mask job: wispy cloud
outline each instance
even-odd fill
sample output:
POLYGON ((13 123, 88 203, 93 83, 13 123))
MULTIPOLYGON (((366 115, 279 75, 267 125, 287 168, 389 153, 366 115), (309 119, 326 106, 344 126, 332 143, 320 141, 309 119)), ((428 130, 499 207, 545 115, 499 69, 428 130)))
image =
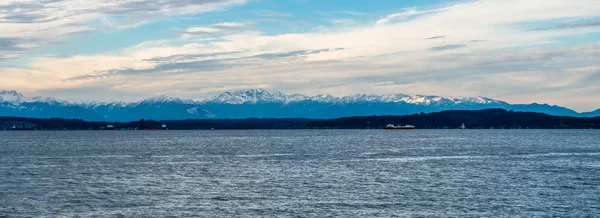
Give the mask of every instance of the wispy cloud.
POLYGON ((253 20, 249 20, 250 22, 269 23, 276 23, 284 25, 302 24, 306 24, 307 22, 304 20, 289 20, 270 18, 260 18, 262 19, 253 20))
POLYGON ((426 38, 424 39, 429 40, 438 39, 444 38, 447 36, 435 36, 426 38))
POLYGON ((549 27, 538 28, 530 29, 531 31, 535 31, 554 30, 559 30, 576 28, 593 27, 599 27, 600 25, 600 20, 593 20, 591 21, 579 22, 575 23, 563 24, 555 26, 549 27))
POLYGON ((26 49, 20 46, 20 45, 24 43, 23 40, 22 40, 18 38, 0 38, 0 51, 8 52, 13 51, 22 51, 26 49))
POLYGON ((70 82, 84 80, 98 79, 107 78, 120 75, 127 76, 162 74, 184 74, 189 73, 195 70, 201 70, 204 72, 215 71, 241 66, 241 64, 229 63, 227 64, 223 63, 227 60, 202 60, 200 61, 196 61, 172 63, 167 63, 161 64, 149 69, 136 69, 132 68, 118 69, 113 69, 101 72, 68 78, 61 80, 65 82, 70 82))
POLYGON ((376 22, 376 25, 380 25, 392 22, 398 20, 410 17, 426 14, 434 13, 444 11, 451 9, 452 9, 452 7, 448 7, 436 9, 428 10, 419 10, 415 7, 411 7, 409 8, 405 8, 401 11, 403 12, 388 15, 381 19, 376 22))
MULTIPOLYGON (((95 79, 108 78, 116 75, 120 73, 122 71, 118 70, 107 70, 109 71, 97 72, 80 76, 72 77, 71 78, 63 79, 62 81, 68 82, 72 81, 85 80, 95 79)), ((132 69, 127 69, 130 70, 134 70, 132 69)))
POLYGON ((464 44, 450 44, 446 45, 438 46, 430 48, 428 49, 431 51, 440 51, 456 49, 465 47, 468 45, 464 44))
POLYGON ((228 22, 230 23, 220 23, 206 26, 192 27, 182 31, 173 31, 175 32, 183 34, 194 35, 217 34, 226 33, 231 33, 243 30, 252 29, 248 27, 247 27, 242 23, 228 22))
POLYGON ((343 48, 338 48, 334 49, 329 49, 309 50, 300 50, 288 52, 274 53, 267 53, 246 57, 249 58, 258 58, 270 60, 274 59, 292 57, 304 57, 308 55, 314 54, 318 54, 323 52, 336 51, 340 51, 345 49, 343 48))
MULTIPOLYGON (((17 0, 4 0, 0 4, 0 38, 19 38, 21 42, 30 42, 36 46, 29 46, 21 44, 12 47, 33 49, 47 45, 65 36, 76 34, 87 34, 96 32, 97 20, 113 17, 111 28, 129 28, 149 22, 163 16, 199 13, 218 10, 235 5, 245 4, 247 0, 166 0, 162 1, 144 0, 125 0, 119 1, 89 0, 82 3, 77 0, 21 1, 17 0)), ((20 54, 11 51, 12 56, 20 54)))
POLYGON ((216 71, 238 67, 261 64, 252 60, 259 59, 269 61, 280 59, 293 58, 305 58, 310 55, 313 55, 325 52, 340 51, 345 48, 337 48, 335 49, 301 50, 287 52, 273 53, 265 53, 246 56, 236 57, 221 58, 222 55, 238 54, 238 52, 229 52, 202 54, 174 55, 165 57, 158 57, 150 59, 144 59, 144 61, 156 62, 157 64, 150 68, 140 69, 129 68, 121 69, 114 69, 78 76, 62 79, 63 82, 72 82, 84 80, 91 80, 108 78, 120 75, 136 75, 159 74, 184 74, 202 71, 200 72, 216 71), (192 60, 198 58, 208 58, 212 59, 202 60, 192 60))
POLYGON ((352 19, 337 19, 330 21, 335 24, 347 24, 354 23, 354 20, 352 19))
POLYGON ((174 55, 163 57, 158 57, 147 59, 143 59, 143 61, 156 62, 179 62, 196 59, 201 58, 215 58, 220 57, 226 55, 238 54, 240 52, 216 52, 216 53, 194 54, 188 54, 174 55))
POLYGON ((374 85, 378 86, 389 86, 394 85, 396 84, 392 81, 387 81, 383 82, 379 82, 374 85))

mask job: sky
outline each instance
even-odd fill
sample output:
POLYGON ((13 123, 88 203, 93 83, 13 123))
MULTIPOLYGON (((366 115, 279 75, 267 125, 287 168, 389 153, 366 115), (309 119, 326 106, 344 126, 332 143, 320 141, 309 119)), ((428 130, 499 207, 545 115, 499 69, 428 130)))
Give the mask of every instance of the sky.
POLYGON ((16 90, 30 96, 51 96, 56 98, 107 101, 134 101, 157 95, 166 95, 198 100, 209 98, 226 91, 256 88, 309 95, 326 94, 341 96, 361 93, 374 94, 402 93, 456 97, 485 96, 513 103, 546 103, 564 106, 580 111, 590 111, 600 108, 600 5, 598 0, 447 0, 379 0, 375 1, 355 0, 1 0, 0 5, 0 89, 16 90))

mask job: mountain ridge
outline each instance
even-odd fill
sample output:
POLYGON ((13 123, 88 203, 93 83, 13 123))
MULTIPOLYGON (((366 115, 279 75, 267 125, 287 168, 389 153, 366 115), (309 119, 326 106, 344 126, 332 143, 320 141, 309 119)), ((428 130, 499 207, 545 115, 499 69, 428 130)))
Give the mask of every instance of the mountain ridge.
POLYGON ((108 104, 133 104, 147 102, 171 102, 175 101, 180 102, 207 103, 205 102, 217 103, 240 104, 250 103, 281 102, 286 103, 304 101, 317 101, 331 103, 379 102, 403 102, 417 104, 426 104, 443 101, 451 101, 456 103, 460 103, 465 101, 471 103, 489 103, 493 102, 502 103, 507 103, 502 101, 480 96, 476 97, 456 98, 431 95, 420 95, 388 94, 379 95, 371 94, 358 94, 338 97, 326 94, 311 96, 299 94, 285 94, 278 91, 272 93, 260 88, 258 89, 238 90, 230 92, 225 92, 218 95, 211 99, 198 101, 199 100, 184 99, 163 95, 154 96, 142 100, 129 102, 117 101, 112 102, 92 101, 72 101, 60 100, 55 98, 38 96, 31 98, 26 98, 20 93, 14 90, 4 90, 0 91, 0 103, 3 99, 3 96, 12 95, 12 98, 27 102, 43 102, 44 100, 74 104, 87 104, 91 105, 108 104))
POLYGON ((353 116, 386 115, 404 115, 425 112, 437 112, 445 110, 476 110, 494 108, 518 111, 537 112, 561 116, 589 117, 600 116, 600 109, 595 111, 580 113, 573 110, 555 105, 541 104, 511 104, 507 102, 485 97, 475 97, 457 98, 426 95, 385 94, 381 95, 367 94, 360 94, 338 97, 330 95, 320 95, 310 96, 298 94, 285 94, 281 92, 270 92, 263 89, 249 89, 221 93, 213 98, 200 101, 183 99, 162 95, 156 96, 133 102, 66 101, 48 97, 38 97, 28 98, 14 90, 9 90, 0 91, 0 116, 14 116, 38 118, 71 118, 98 121, 128 121, 142 119, 189 119, 212 118, 301 118, 324 119, 353 116))

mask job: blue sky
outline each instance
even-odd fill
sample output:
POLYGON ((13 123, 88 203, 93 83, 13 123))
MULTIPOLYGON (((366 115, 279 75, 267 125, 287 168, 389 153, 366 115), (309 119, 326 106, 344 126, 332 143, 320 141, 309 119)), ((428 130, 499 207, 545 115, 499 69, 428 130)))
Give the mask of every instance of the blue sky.
POLYGON ((600 31, 600 4, 595 0, 490 0, 472 1, 410 0, 406 1, 388 0, 371 1, 325 0, 125 0, 116 2, 103 0, 59 0, 49 1, 27 0, 4 0, 0 5, 0 89, 16 89, 28 95, 40 95, 71 99, 132 101, 163 94, 192 99, 208 98, 221 92, 239 89, 258 88, 289 93, 347 95, 361 93, 402 93, 460 97, 485 96, 516 103, 541 102, 566 106, 582 111, 600 109, 600 31))

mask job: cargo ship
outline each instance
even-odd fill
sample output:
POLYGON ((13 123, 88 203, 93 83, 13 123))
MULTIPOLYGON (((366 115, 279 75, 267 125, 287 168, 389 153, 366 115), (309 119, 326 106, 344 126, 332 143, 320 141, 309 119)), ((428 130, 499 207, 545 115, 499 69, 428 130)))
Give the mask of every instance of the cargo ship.
POLYGON ((388 124, 388 125, 384 127, 384 129, 395 130, 406 130, 415 129, 416 127, 412 125, 400 125, 396 126, 392 124, 388 124))

